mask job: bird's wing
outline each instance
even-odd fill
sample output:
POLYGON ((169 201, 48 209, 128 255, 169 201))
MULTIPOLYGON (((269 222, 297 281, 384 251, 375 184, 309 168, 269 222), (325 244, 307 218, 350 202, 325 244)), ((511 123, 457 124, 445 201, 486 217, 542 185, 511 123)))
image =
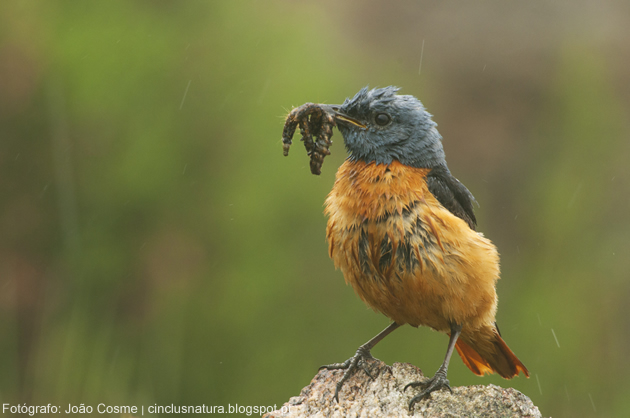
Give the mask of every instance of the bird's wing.
POLYGON ((471 229, 475 230, 476 226, 476 220, 472 204, 477 202, 471 192, 458 180, 451 174, 447 167, 443 166, 438 166, 433 168, 427 176, 427 181, 428 189, 443 206, 456 216, 464 220, 468 224, 471 229))

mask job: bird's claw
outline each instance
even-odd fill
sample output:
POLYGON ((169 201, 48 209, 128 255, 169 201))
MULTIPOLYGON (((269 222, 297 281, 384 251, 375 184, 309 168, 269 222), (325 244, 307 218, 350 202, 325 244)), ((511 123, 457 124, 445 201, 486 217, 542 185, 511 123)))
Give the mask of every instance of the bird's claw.
POLYGON ((336 370, 343 369, 345 371, 342 377, 336 385, 334 397, 337 402, 339 402, 339 393, 345 382, 356 373, 359 367, 366 373, 371 380, 375 380, 371 374, 367 366, 367 361, 365 360, 374 359, 369 350, 359 347, 354 356, 342 363, 335 363, 328 365, 324 365, 319 368, 319 370, 325 369, 330 370, 336 370))
POLYGON ((406 385, 403 390, 404 392, 409 387, 413 387, 422 386, 426 388, 420 393, 414 396, 410 401, 409 406, 409 410, 413 412, 414 404, 423 399, 429 395, 434 391, 444 388, 447 388, 452 394, 453 392, 450 386, 450 383, 446 376, 446 373, 440 369, 432 378, 422 381, 412 382, 406 385))

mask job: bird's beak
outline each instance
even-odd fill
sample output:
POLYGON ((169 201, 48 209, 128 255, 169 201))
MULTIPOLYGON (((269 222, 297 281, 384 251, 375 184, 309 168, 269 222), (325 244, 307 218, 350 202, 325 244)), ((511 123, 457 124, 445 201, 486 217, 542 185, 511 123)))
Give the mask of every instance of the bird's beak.
POLYGON ((322 104, 321 107, 323 109, 328 113, 332 115, 338 122, 343 122, 351 124, 356 126, 362 129, 366 129, 366 125, 362 123, 357 120, 346 115, 339 111, 342 105, 326 105, 322 104))

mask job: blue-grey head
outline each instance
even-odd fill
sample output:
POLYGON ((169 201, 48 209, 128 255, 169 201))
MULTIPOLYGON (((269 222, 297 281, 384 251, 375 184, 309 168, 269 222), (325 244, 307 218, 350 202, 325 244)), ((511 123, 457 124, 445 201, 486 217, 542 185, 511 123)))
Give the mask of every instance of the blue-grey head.
POLYGON ((436 128, 436 124, 418 99, 409 95, 397 95, 398 88, 390 86, 370 90, 366 87, 362 89, 351 99, 346 99, 342 105, 328 105, 328 110, 333 112, 351 159, 380 164, 388 164, 396 160, 406 165, 415 167, 432 168, 438 166, 446 166, 445 157, 442 145, 442 138, 436 128))

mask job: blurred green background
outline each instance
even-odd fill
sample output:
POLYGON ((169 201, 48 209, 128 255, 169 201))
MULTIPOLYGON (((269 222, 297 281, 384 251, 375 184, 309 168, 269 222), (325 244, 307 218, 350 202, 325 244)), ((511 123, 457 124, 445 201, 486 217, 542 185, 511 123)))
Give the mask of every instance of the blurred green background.
MULTIPOLYGON (((498 321, 505 339, 531 372, 531 379, 476 378, 457 357, 448 374, 453 385, 491 384, 514 387, 528 395, 547 417, 630 416, 630 124, 630 4, 624 0, 557 2, 331 1, 289 1, 9 1, 0 3, 0 396, 2 402, 35 404, 196 405, 279 405, 298 394, 322 364, 344 360, 389 322, 364 306, 327 257, 323 203, 345 154, 338 131, 320 177, 309 174, 308 159, 298 143, 284 159, 280 140, 284 116, 294 106, 309 102, 339 103, 363 86, 397 85, 421 99, 439 125, 451 171, 477 196, 479 229, 495 242, 503 256, 498 321)), ((411 362, 431 376, 443 359, 448 337, 428 330, 405 327, 382 342, 373 353, 386 362, 411 362)))

